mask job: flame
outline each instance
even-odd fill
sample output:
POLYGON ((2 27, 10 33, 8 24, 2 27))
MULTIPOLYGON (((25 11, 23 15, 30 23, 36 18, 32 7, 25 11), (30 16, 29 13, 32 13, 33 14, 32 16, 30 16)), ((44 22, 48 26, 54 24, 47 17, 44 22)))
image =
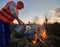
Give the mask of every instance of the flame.
POLYGON ((32 43, 35 44, 36 44, 36 40, 33 40, 32 43))
POLYGON ((34 36, 34 40, 32 40, 32 43, 34 44, 38 43, 37 42, 38 35, 36 33, 34 36))
POLYGON ((37 29, 38 31, 37 27, 35 30, 36 34, 34 36, 34 40, 32 40, 32 43, 35 44, 37 43, 38 35, 37 31, 38 33, 37 29))
POLYGON ((44 44, 45 39, 47 39, 48 35, 47 37, 46 30, 44 30, 46 29, 42 30, 40 34, 41 37, 40 42, 41 40, 44 44))
POLYGON ((46 33, 46 30, 44 29, 40 31, 42 32, 38 33, 39 31, 38 32, 37 27, 35 30, 36 34, 34 36, 34 40, 32 40, 32 43, 35 44, 37 43, 37 40, 40 36, 40 42, 44 43, 44 42, 47 38, 48 37, 46 33))
POLYGON ((46 31, 47 30, 42 30, 41 34, 40 34, 44 39, 47 38, 46 31))

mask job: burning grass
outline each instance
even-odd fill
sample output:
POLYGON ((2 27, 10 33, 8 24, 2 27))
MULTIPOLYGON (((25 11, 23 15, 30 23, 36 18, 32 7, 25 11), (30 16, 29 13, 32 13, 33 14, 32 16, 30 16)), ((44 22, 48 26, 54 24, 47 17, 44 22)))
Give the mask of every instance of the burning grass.
POLYGON ((38 27, 35 31, 36 33, 34 36, 34 40, 32 40, 32 42, 34 45, 37 44, 37 40, 38 40, 43 43, 44 43, 44 42, 48 37, 45 29, 41 30, 40 31, 39 33, 38 27))
POLYGON ((46 29, 42 30, 40 34, 41 38, 40 40, 44 43, 45 39, 47 39, 48 35, 47 37, 46 30, 44 30, 46 29))
MULTIPOLYGON (((46 33, 46 31, 47 30, 43 29, 40 30, 41 27, 38 25, 37 28, 36 27, 33 31, 35 32, 34 37, 34 38, 30 40, 29 38, 28 40, 29 36, 28 37, 27 39, 26 36, 22 36, 22 38, 18 38, 20 39, 14 37, 13 35, 12 39, 13 37, 12 42, 13 44, 14 42, 14 45, 18 46, 19 44, 19 47, 23 47, 21 46, 28 47, 35 47, 37 44, 37 47, 44 47, 44 45, 45 41, 48 37, 46 33)), ((43 25, 42 29, 44 27, 43 25)))

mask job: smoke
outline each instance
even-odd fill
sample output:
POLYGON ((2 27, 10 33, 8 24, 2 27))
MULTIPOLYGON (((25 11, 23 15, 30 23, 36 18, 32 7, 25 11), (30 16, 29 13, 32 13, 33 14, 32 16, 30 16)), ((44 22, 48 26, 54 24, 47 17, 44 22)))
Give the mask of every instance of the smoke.
POLYGON ((56 13, 60 13, 60 8, 53 8, 55 9, 51 9, 50 12, 56 14, 56 13))
POLYGON ((60 8, 54 8, 50 10, 51 13, 58 17, 60 17, 60 8))

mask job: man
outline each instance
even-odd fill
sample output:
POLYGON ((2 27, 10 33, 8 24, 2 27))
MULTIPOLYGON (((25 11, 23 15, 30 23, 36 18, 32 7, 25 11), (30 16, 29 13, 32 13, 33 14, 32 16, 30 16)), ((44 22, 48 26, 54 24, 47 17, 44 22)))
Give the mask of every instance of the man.
POLYGON ((10 44, 10 40, 11 28, 10 24, 12 23, 15 18, 17 20, 20 25, 21 23, 24 24, 18 17, 18 10, 20 10, 24 8, 24 3, 22 1, 18 1, 17 4, 13 1, 11 1, 7 3, 0 11, 0 47, 5 47, 5 46, 10 44))

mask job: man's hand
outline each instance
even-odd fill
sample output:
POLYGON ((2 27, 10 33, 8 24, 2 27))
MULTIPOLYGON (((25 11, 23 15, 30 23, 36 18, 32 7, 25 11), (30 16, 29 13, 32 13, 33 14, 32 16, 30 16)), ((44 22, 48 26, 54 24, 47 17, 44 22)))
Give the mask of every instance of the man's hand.
POLYGON ((26 23, 22 22, 19 18, 18 21, 18 23, 20 24, 24 24, 26 23))

